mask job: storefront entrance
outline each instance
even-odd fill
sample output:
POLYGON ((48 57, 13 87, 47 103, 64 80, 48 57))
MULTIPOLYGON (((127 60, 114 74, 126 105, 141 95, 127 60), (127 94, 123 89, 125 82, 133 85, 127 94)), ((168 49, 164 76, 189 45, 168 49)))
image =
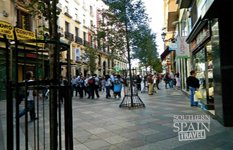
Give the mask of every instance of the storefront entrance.
MULTIPOLYGON (((200 89, 202 94, 202 98, 200 102, 204 105, 207 110, 214 110, 214 91, 213 72, 213 59, 211 42, 208 42, 205 46, 193 55, 193 62, 196 72, 197 70, 197 76, 195 76, 199 79, 200 83, 200 89)), ((210 112, 214 113, 213 111, 210 112)))

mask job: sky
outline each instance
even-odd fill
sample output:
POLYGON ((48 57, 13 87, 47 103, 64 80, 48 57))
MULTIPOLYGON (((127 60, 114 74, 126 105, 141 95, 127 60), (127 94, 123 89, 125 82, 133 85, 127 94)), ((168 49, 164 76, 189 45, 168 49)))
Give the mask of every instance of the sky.
POLYGON ((162 29, 164 25, 163 16, 164 18, 163 9, 163 0, 142 0, 144 3, 146 8, 146 12, 149 16, 151 18, 150 27, 155 34, 156 32, 156 44, 158 45, 157 49, 158 48, 159 55, 162 54, 162 53, 164 49, 164 45, 163 41, 161 37, 162 29))

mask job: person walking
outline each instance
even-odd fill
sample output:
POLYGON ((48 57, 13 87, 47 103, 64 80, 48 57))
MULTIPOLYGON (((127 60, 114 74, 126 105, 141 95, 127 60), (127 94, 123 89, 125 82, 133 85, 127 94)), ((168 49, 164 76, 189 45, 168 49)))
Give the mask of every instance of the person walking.
MULTIPOLYGON (((167 85, 169 84, 171 79, 169 73, 167 71, 164 77, 165 87, 167 89, 168 89, 167 85)), ((169 85, 169 87, 170 87, 170 86, 169 85)))
POLYGON ((194 96, 196 89, 197 91, 200 86, 199 81, 196 77, 196 72, 197 71, 193 70, 191 72, 190 70, 190 75, 187 79, 186 81, 187 83, 188 88, 189 86, 190 94, 190 102, 192 108, 192 106, 196 106, 199 104, 196 102, 194 102, 194 96))
POLYGON ((153 75, 151 74, 149 74, 147 78, 148 86, 148 93, 149 95, 153 95, 153 75))
POLYGON ((160 80, 160 74, 158 73, 156 73, 156 77, 155 81, 156 79, 155 84, 157 89, 160 90, 159 86, 160 80))
POLYGON ((139 74, 138 76, 137 74, 136 80, 137 90, 140 91, 141 91, 141 85, 142 79, 139 74))
POLYGON ((106 98, 111 98, 110 90, 112 86, 112 84, 111 79, 109 75, 105 75, 105 79, 106 83, 105 81, 106 93, 106 98))
POLYGON ((175 77, 176 83, 176 89, 180 89, 181 87, 181 83, 179 75, 179 73, 176 73, 175 77))
MULTIPOLYGON (((36 96, 34 89, 33 91, 33 87, 29 86, 27 90, 27 94, 26 98, 27 100, 27 104, 26 108, 22 109, 19 113, 19 117, 18 115, 19 118, 26 114, 29 110, 30 116, 30 120, 33 121, 37 119, 35 116, 35 107, 34 100, 35 94, 36 96)), ((29 83, 27 82, 32 82, 33 80, 33 72, 31 71, 27 71, 26 74, 26 80, 23 82, 29 83)))
POLYGON ((94 98, 96 94, 97 98, 99 98, 99 92, 98 94, 100 83, 99 76, 98 78, 97 74, 94 74, 93 78, 94 80, 94 89, 93 98, 94 98))

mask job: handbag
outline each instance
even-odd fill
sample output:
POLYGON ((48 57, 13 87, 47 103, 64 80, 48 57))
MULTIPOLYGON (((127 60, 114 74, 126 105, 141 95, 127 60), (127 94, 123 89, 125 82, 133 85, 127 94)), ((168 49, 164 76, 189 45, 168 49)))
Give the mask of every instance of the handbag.
POLYGON ((198 91, 195 91, 194 97, 194 101, 200 101, 202 98, 202 94, 200 90, 196 90, 198 91))

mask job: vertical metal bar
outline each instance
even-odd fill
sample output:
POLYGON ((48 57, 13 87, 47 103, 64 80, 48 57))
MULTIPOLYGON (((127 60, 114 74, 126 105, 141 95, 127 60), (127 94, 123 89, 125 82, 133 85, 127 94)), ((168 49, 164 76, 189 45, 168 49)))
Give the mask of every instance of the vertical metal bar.
MULTIPOLYGON (((68 86, 66 94, 66 98, 64 103, 65 107, 64 106, 65 120, 65 146, 66 150, 73 150, 73 129, 72 112, 72 105, 71 88, 71 76, 70 71, 71 73, 70 55, 70 48, 68 48, 67 51, 67 72, 68 86)), ((69 43, 70 45, 70 42, 69 43)))
POLYGON ((11 87, 12 86, 10 80, 10 70, 9 66, 10 62, 9 51, 9 45, 8 41, 6 37, 6 35, 4 35, 5 44, 5 48, 6 64, 6 90, 7 100, 6 104, 7 110, 7 149, 9 150, 13 150, 14 146, 14 137, 13 130, 14 132, 13 121, 13 100, 12 96, 11 87))
MULTIPOLYGON (((43 144, 44 150, 45 150, 45 111, 44 106, 45 108, 44 104, 44 100, 45 100, 44 94, 42 97, 42 113, 43 119, 42 120, 43 124, 42 122, 43 126, 43 144)), ((43 61, 43 68, 42 66, 44 72, 44 54, 42 51, 43 61)), ((45 87, 46 89, 48 84, 45 79, 45 87)), ((42 88, 42 93, 43 93, 43 89, 42 88)))
POLYGON ((19 125, 19 106, 17 101, 19 100, 19 92, 18 77, 18 42, 15 30, 14 30, 15 46, 15 83, 16 101, 15 105, 16 111, 16 150, 20 150, 20 140, 19 125))
MULTIPOLYGON (((25 116, 25 150, 28 150, 28 99, 27 95, 28 89, 28 81, 26 78, 25 83, 25 87, 26 85, 25 92, 25 96, 26 94, 25 99, 25 107, 26 111, 25 116)), ((25 46, 25 44, 24 47, 24 58, 26 58, 25 49, 26 51, 25 46)), ((26 66, 26 59, 24 59, 24 66, 26 66)), ((24 72, 26 71, 25 69, 24 72)))
MULTIPOLYGON (((36 82, 36 98, 37 102, 36 100, 37 104, 36 102, 37 105, 36 114, 34 115, 38 114, 36 115, 38 116, 34 116, 38 118, 37 123, 37 127, 36 125, 37 132, 33 132, 37 135, 37 139, 35 135, 35 143, 37 143, 37 148, 36 145, 34 149, 36 150, 36 148, 39 150, 39 90, 38 75, 39 75, 38 70, 39 57, 38 48, 38 42, 36 41, 36 54, 37 58, 36 67, 36 74, 35 78, 36 82)), ((37 30, 35 30, 36 35, 36 39, 37 41, 37 30)))
POLYGON ((59 84, 59 92, 58 96, 59 94, 58 102, 59 106, 58 107, 58 116, 59 122, 58 126, 59 130, 59 150, 62 150, 62 141, 61 126, 61 99, 60 101, 61 95, 61 87, 59 84))
MULTIPOLYGON (((58 126, 59 134, 58 132, 59 140, 59 150, 63 149, 62 148, 62 140, 61 125, 61 100, 62 96, 61 93, 62 93, 61 91, 63 90, 60 82, 62 82, 60 77, 59 76, 59 79, 58 92, 59 90, 58 95, 59 95, 58 100, 58 105, 59 103, 58 110, 58 122, 59 122, 58 126)), ((58 73, 62 73, 61 72, 60 57, 57 57, 57 61, 58 65, 57 67, 58 73)), ((60 48, 61 50, 60 44, 60 42, 57 47, 58 51, 59 55, 60 53, 60 48)))

